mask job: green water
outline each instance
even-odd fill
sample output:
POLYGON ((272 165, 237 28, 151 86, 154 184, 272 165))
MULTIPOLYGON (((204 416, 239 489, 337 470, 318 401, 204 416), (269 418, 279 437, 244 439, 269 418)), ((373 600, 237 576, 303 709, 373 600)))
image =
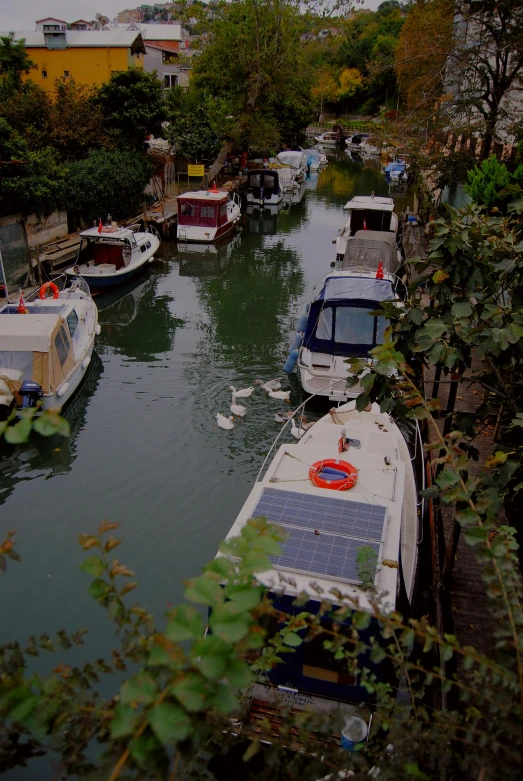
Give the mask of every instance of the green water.
MULTIPOLYGON (((201 565, 212 558, 247 496, 265 454, 280 428, 273 415, 283 404, 267 398, 259 389, 245 404, 249 412, 232 432, 216 428, 215 412, 229 413, 230 383, 242 389, 258 378, 279 377, 290 339, 314 283, 327 271, 336 251, 331 241, 346 219, 341 206, 355 194, 389 193, 381 173, 339 155, 319 177, 314 173, 301 202, 274 216, 243 216, 242 232, 218 253, 181 252, 175 243, 163 243, 157 261, 133 285, 96 298, 102 330, 89 373, 65 413, 71 424, 71 439, 46 440, 36 436, 26 445, 14 448, 3 446, 0 455, 0 530, 15 529, 23 564, 10 564, 2 582, 1 625, 4 639, 85 626, 91 629, 83 658, 107 653, 109 622, 86 593, 90 578, 78 571, 83 557, 75 536, 93 530, 102 519, 119 522, 124 540, 117 557, 136 572, 141 585, 135 596, 156 615, 183 595, 182 580, 199 573, 201 565)), ((296 373, 283 381, 294 407, 303 399, 296 373)), ((399 211, 405 199, 396 198, 399 211)))

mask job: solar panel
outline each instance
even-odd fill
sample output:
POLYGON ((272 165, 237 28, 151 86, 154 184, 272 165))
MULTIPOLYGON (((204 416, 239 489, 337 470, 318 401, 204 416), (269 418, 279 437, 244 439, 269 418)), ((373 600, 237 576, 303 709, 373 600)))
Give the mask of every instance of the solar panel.
POLYGON ((265 488, 253 513, 253 517, 263 516, 273 523, 339 534, 366 540, 382 541, 386 511, 386 507, 378 505, 299 493, 295 492, 265 488))
POLYGON ((270 522, 284 526, 290 535, 282 545, 283 553, 278 557, 270 556, 272 563, 278 567, 355 582, 359 582, 357 559, 358 550, 364 546, 370 546, 376 553, 377 564, 386 518, 386 507, 382 506, 275 489, 265 488, 253 512, 253 517, 265 516, 270 522))

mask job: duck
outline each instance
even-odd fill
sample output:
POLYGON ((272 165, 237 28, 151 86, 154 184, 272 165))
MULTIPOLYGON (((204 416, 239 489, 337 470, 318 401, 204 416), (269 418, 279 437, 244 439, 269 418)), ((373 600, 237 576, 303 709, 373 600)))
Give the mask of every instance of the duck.
POLYGON ((229 386, 229 390, 232 391, 233 398, 247 398, 251 396, 254 390, 254 386, 247 388, 238 390, 233 386, 229 386))
POLYGON ((230 409, 233 414, 239 417, 245 417, 247 410, 247 408, 243 406, 236 403, 236 397, 237 396, 233 395, 230 409))
POLYGON ((290 416, 291 418, 294 413, 293 409, 286 411, 280 411, 275 414, 275 421, 282 424, 289 420, 290 416))
POLYGON ((235 427, 234 422, 233 416, 226 417, 226 416, 220 413, 216 413, 216 418, 218 426, 223 429, 230 430, 235 427))
POLYGON ((254 383, 261 386, 265 391, 273 390, 277 390, 281 389, 281 382, 279 378, 275 378, 265 382, 261 379, 255 379, 254 383))
POLYGON ((284 400, 288 402, 289 402, 290 396, 290 391, 281 391, 269 390, 267 395, 271 398, 280 400, 284 400))
POLYGON ((305 432, 302 428, 298 428, 295 423, 294 417, 291 421, 291 433, 296 439, 300 439, 304 434, 305 432))

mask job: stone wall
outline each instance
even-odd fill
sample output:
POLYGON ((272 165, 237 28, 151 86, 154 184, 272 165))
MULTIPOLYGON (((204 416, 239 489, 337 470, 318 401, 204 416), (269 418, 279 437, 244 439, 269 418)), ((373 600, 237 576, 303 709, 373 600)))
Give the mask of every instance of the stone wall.
POLYGON ((25 220, 25 225, 29 247, 32 248, 49 243, 57 239, 67 236, 68 232, 67 211, 56 211, 46 217, 41 217, 35 214, 28 215, 25 220))

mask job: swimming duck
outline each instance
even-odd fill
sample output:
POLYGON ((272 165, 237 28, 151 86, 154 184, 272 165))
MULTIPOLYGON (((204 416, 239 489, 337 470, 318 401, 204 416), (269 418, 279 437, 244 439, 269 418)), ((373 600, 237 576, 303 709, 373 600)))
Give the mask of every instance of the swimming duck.
POLYGON ((281 382, 279 378, 275 378, 265 382, 261 379, 255 379, 254 383, 259 385, 266 391, 273 390, 277 390, 281 389, 281 382))
POLYGON ((216 418, 218 426, 223 429, 230 430, 234 428, 233 416, 227 417, 220 413, 216 413, 216 418))
POLYGON ((233 414, 239 417, 244 417, 246 414, 247 408, 243 406, 236 403, 236 397, 237 396, 233 395, 230 409, 233 414))
POLYGON ((275 414, 275 421, 279 423, 284 423, 294 414, 294 410, 290 410, 286 411, 280 411, 275 414))
POLYGON ((296 439, 300 439, 304 434, 305 432, 301 427, 299 428, 296 426, 295 421, 296 420, 292 419, 291 424, 291 433, 296 439))
POLYGON ((269 397, 275 399, 289 401, 290 397, 290 391, 281 391, 269 390, 268 393, 269 397))
POLYGON ((236 390, 235 386, 229 386, 229 390, 232 390, 233 397, 240 398, 247 398, 251 396, 254 390, 254 386, 244 389, 236 390))

